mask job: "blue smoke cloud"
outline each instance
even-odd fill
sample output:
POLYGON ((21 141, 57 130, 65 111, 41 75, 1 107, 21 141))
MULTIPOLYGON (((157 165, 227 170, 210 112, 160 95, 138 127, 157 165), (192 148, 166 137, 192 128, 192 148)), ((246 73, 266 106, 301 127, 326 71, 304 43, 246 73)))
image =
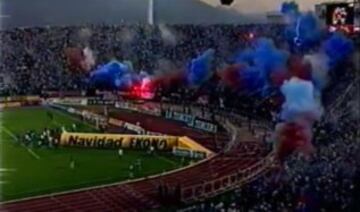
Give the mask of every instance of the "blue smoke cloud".
POLYGON ((243 71, 239 72, 239 76, 241 85, 240 84, 241 88, 247 92, 260 91, 267 90, 263 88, 266 86, 266 82, 263 77, 262 79, 261 72, 261 71, 259 68, 252 66, 247 66, 243 71))
POLYGON ((254 54, 253 49, 247 48, 247 49, 240 51, 237 52, 234 58, 235 63, 242 63, 247 64, 253 66, 254 62, 254 54))
POLYGON ((285 36, 290 45, 294 48, 299 48, 306 51, 317 46, 321 40, 322 34, 321 27, 315 14, 310 12, 303 14, 299 14, 294 18, 290 22, 288 26, 285 30, 285 36))
POLYGON ((235 63, 240 64, 245 64, 246 66, 245 70, 240 70, 239 76, 242 82, 243 87, 245 84, 247 90, 257 89, 261 88, 263 90, 262 94, 266 94, 267 88, 271 87, 271 83, 270 79, 271 75, 278 71, 282 71, 286 70, 286 65, 289 55, 285 52, 276 48, 272 40, 264 38, 260 38, 255 41, 253 46, 251 49, 247 49, 239 53, 235 58, 235 63))
POLYGON ((331 37, 324 42, 323 47, 322 47, 325 53, 329 58, 329 66, 332 68, 350 56, 354 49, 354 45, 352 41, 344 36, 343 34, 338 33, 334 33, 331 37))
POLYGON ((261 38, 256 41, 255 45, 254 54, 254 65, 259 68, 261 72, 262 78, 267 79, 270 77, 270 74, 276 71, 282 70, 286 69, 286 63, 288 58, 288 54, 276 48, 272 41, 273 40, 262 38, 261 38))
POLYGON ((293 1, 289 2, 283 2, 281 6, 281 12, 284 14, 298 14, 299 12, 299 8, 297 3, 293 1))
POLYGON ((186 71, 187 77, 187 81, 190 86, 195 86, 199 85, 208 79, 211 74, 211 63, 214 58, 214 52, 216 52, 212 49, 208 49, 202 54, 196 58, 192 59, 190 63, 189 63, 186 71))
POLYGON ((284 83, 281 87, 281 92, 285 98, 285 102, 282 106, 282 110, 280 114, 281 119, 287 122, 292 122, 301 117, 308 116, 312 118, 310 119, 316 120, 320 117, 322 113, 322 109, 320 104, 319 97, 311 81, 307 81, 294 77, 289 80, 284 82, 284 83))
POLYGON ((134 77, 131 73, 131 69, 129 65, 113 60, 106 64, 102 66, 101 66, 90 74, 90 83, 96 86, 97 87, 105 88, 106 89, 124 89, 129 87, 132 83, 134 77))

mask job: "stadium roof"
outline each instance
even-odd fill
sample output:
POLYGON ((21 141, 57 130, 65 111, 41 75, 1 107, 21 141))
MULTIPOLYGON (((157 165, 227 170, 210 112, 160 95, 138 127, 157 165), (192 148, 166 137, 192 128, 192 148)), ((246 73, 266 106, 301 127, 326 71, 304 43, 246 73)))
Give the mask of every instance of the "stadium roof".
MULTIPOLYGON (((148 10, 148 0, 1 0, 2 7, 1 18, 3 28, 38 26, 51 25, 82 25, 87 23, 98 24, 102 23, 113 24, 118 24, 122 22, 131 23, 147 22, 148 10)), ((221 7, 214 7, 199 0, 154 0, 154 15, 155 23, 186 24, 195 24, 232 23, 247 22, 246 18, 235 11, 221 7)))

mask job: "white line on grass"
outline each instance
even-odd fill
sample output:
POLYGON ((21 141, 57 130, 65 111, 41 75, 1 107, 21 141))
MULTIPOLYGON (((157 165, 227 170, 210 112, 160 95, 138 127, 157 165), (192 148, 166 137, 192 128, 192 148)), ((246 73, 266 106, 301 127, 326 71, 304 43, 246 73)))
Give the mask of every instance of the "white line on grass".
MULTIPOLYGON (((97 128, 92 125, 76 117, 74 117, 69 114, 65 112, 60 111, 56 109, 50 107, 46 107, 47 109, 52 111, 58 114, 69 118, 75 121, 80 122, 85 125, 93 129, 95 129, 97 128)), ((59 125, 58 124, 58 123, 55 122, 55 124, 59 125)))
MULTIPOLYGON (((14 172, 17 170, 15 169, 10 169, 4 168, 0 168, 0 178, 2 178, 5 173, 14 172)), ((3 184, 8 182, 6 181, 1 181, 0 179, 0 184, 3 184)))
POLYGON ((15 169, 10 169, 4 168, 0 168, 0 172, 12 172, 17 170, 15 169))
MULTIPOLYGON (((21 146, 22 146, 27 149, 28 152, 35 158, 39 160, 40 158, 41 157, 34 152, 34 151, 27 147, 23 144, 21 142, 21 146)), ((18 141, 18 139, 11 131, 6 128, 6 127, 3 126, 1 127, 3 131, 17 141, 18 141)))

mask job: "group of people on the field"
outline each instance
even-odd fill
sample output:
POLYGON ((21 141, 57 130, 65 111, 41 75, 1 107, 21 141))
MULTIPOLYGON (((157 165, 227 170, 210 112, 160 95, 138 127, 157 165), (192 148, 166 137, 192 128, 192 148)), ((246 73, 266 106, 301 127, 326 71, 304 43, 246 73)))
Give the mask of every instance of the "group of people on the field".
POLYGON ((76 132, 77 128, 76 124, 72 124, 71 127, 65 128, 67 127, 63 126, 56 128, 51 129, 49 128, 44 128, 41 132, 37 132, 33 130, 28 131, 22 135, 20 135, 19 142, 23 145, 25 145, 29 147, 43 147, 54 148, 58 146, 59 145, 61 133, 67 131, 71 131, 76 132))
POLYGON ((23 144, 29 147, 45 147, 54 148, 58 146, 59 142, 61 129, 51 129, 45 128, 44 130, 40 132, 36 132, 31 130, 27 132, 23 135, 21 136, 20 141, 23 144))

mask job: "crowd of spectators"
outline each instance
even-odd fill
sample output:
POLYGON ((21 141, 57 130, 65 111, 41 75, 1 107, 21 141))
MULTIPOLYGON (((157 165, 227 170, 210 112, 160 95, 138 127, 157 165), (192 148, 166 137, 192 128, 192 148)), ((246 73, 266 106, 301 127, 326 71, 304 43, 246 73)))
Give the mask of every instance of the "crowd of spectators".
POLYGON ((180 211, 226 211, 230 212, 243 211, 355 211, 359 208, 360 198, 360 141, 359 118, 351 114, 347 114, 338 119, 336 123, 327 122, 323 120, 319 122, 314 126, 313 133, 313 140, 316 150, 310 158, 306 158, 303 154, 299 153, 294 154, 288 157, 280 168, 272 171, 250 183, 224 195, 189 206, 183 207, 180 211))
POLYGON ((184 212, 189 211, 199 212, 206 211, 224 211, 228 212, 255 211, 351 211, 357 211, 359 207, 360 181, 360 159, 359 120, 348 117, 340 120, 336 126, 325 123, 319 123, 314 129, 314 143, 317 149, 310 159, 306 159, 301 153, 291 155, 285 161, 282 167, 273 170, 252 182, 223 195, 218 196, 212 199, 184 207, 178 211, 184 212))
POLYGON ((95 53, 97 65, 106 63, 115 58, 120 61, 131 61, 135 71, 145 70, 150 73, 159 72, 166 72, 184 68, 189 60, 208 48, 212 48, 216 50, 215 68, 228 59, 230 54, 250 42, 249 34, 272 36, 276 40, 281 41, 281 26, 264 27, 255 25, 251 26, 242 26, 221 25, 205 26, 177 25, 165 27, 167 35, 164 31, 164 26, 150 26, 138 24, 138 25, 101 26, 73 27, 46 27, 18 28, 0 32, 1 44, 1 58, 0 71, 10 79, 10 83, 5 83, 6 89, 2 89, 2 95, 30 94, 38 94, 45 90, 78 90, 87 88, 86 77, 87 73, 74 72, 67 64, 67 59, 64 53, 67 48, 81 48, 90 47, 95 53), (172 36, 171 41, 165 36, 172 36))

